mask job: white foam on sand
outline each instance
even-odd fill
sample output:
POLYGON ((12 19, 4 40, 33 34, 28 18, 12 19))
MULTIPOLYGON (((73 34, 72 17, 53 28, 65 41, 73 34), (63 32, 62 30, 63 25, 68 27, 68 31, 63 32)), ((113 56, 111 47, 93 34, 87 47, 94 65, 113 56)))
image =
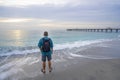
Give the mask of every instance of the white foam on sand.
POLYGON ((30 65, 40 62, 40 59, 36 58, 32 58, 30 62, 29 61, 29 65, 30 65))
POLYGON ((93 55, 80 55, 71 53, 69 54, 73 57, 78 57, 91 59, 112 59, 112 57, 99 56, 93 55))
POLYGON ((0 64, 1 64, 7 61, 7 59, 11 56, 7 56, 5 59, 0 62, 0 64))
MULTIPOLYGON (((56 44, 55 43, 54 50, 59 50, 69 48, 67 49, 71 49, 77 47, 85 46, 90 45, 96 43, 104 42, 107 41, 111 41, 111 39, 100 39, 96 40, 92 40, 80 41, 71 42, 60 44, 56 44)), ((41 51, 37 48, 38 49, 24 50, 25 51, 18 50, 14 50, 10 52, 5 53, 1 53, 0 56, 5 56, 12 55, 16 54, 14 55, 21 54, 26 54, 39 52, 41 51)))
MULTIPOLYGON (((20 68, 13 68, 9 70, 4 72, 0 73, 0 80, 3 80, 10 76, 11 76, 21 71, 24 71, 20 68)), ((16 80, 17 80, 17 79, 16 78, 16 80)))
POLYGON ((25 51, 15 50, 11 52, 5 53, 2 54, 1 52, 0 56, 4 56, 13 55, 22 54, 35 53, 41 51, 38 49, 33 49, 29 50, 23 50, 25 51))
MULTIPOLYGON (((27 75, 22 68, 24 65, 31 65, 40 61, 39 60, 37 57, 25 57, 27 58, 22 58, 17 60, 17 59, 10 62, 1 66, 0 67, 0 80, 3 80, 8 77, 18 73, 21 72, 22 72, 26 75, 27 75)), ((31 77, 31 76, 30 75, 30 77, 31 77)))
POLYGON ((107 41, 111 41, 111 39, 100 39, 96 40, 92 40, 82 41, 77 41, 69 43, 60 44, 56 44, 54 48, 55 50, 59 50, 68 48, 71 49, 75 47, 77 47, 86 46, 91 44, 103 42, 107 41))
POLYGON ((84 57, 86 56, 76 54, 70 53, 70 56, 75 57, 84 57))
POLYGON ((63 62, 67 60, 64 59, 56 59, 52 62, 58 63, 56 62, 63 62))

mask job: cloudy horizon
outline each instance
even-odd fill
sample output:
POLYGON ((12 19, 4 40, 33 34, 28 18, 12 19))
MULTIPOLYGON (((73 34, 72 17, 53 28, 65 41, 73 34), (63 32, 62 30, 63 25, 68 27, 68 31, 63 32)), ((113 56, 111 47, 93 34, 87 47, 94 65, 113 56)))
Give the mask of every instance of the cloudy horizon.
POLYGON ((82 28, 89 27, 119 27, 120 29, 120 15, 119 17, 120 11, 120 1, 118 0, 43 0, 45 1, 41 0, 16 0, 12 1, 8 0, 1 0, 0 3, 0 29, 4 29, 8 28, 10 29, 29 28, 27 27, 34 29, 32 28, 38 27, 43 28, 53 28, 51 29, 58 28, 67 28, 71 27, 74 28, 78 27, 82 28))

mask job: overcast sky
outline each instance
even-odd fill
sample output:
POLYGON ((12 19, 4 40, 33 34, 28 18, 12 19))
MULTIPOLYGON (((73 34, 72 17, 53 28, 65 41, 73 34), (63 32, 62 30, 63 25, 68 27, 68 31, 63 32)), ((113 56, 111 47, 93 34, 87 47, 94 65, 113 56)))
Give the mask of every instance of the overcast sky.
POLYGON ((0 28, 10 28, 12 27, 14 29, 25 28, 29 28, 24 26, 30 26, 30 28, 37 27, 44 27, 45 28, 49 26, 51 28, 59 28, 63 26, 70 27, 76 27, 80 26, 83 27, 87 27, 92 25, 93 28, 93 26, 102 27, 102 26, 109 27, 120 26, 120 0, 0 0, 0 28))

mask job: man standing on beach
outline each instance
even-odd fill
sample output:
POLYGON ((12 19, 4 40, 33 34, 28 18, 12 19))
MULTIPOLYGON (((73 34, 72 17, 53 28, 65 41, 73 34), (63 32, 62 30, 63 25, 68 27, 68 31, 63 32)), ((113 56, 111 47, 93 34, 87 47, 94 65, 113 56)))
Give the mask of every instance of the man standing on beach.
POLYGON ((38 47, 39 47, 42 54, 42 69, 41 70, 44 74, 46 71, 46 58, 48 61, 49 72, 53 71, 52 70, 51 63, 52 56, 51 56, 53 52, 53 43, 51 39, 51 38, 48 37, 48 33, 46 30, 44 33, 44 37, 39 40, 38 47))

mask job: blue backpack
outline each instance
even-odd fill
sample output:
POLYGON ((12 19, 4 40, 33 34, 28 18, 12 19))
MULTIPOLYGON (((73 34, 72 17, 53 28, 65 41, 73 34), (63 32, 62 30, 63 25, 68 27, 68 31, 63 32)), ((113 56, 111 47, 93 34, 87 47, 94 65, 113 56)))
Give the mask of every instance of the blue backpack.
POLYGON ((49 39, 44 39, 43 37, 43 42, 42 51, 45 52, 49 52, 50 50, 50 39, 48 38, 49 39))

